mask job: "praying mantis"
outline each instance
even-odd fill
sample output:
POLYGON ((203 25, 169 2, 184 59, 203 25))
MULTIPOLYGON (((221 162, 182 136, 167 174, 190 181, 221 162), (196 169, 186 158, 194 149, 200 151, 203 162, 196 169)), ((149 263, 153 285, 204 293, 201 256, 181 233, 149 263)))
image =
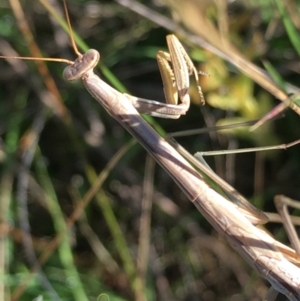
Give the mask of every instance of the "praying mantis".
MULTIPOLYGON (((77 50, 79 58, 64 70, 64 77, 68 80, 73 80, 81 78, 85 86, 90 93, 108 112, 113 117, 137 139, 156 160, 170 175, 187 196, 220 233, 224 235, 232 246, 240 252, 246 259, 253 266, 277 289, 288 296, 292 300, 299 300, 300 296, 299 287, 300 283, 299 274, 299 269, 287 260, 276 248, 275 240, 268 235, 252 225, 246 217, 241 214, 239 207, 226 200, 206 184, 196 170, 167 142, 163 139, 140 117, 139 112, 161 117, 177 118, 188 110, 189 104, 189 97, 187 91, 189 85, 187 79, 192 70, 196 75, 194 68, 189 68, 186 63, 186 58, 176 37, 171 35, 166 39, 170 46, 170 56, 160 53, 159 61, 162 56, 166 61, 170 60, 174 69, 174 77, 168 73, 163 78, 165 93, 168 97, 166 104, 141 99, 122 94, 107 84, 94 74, 92 69, 98 63, 99 53, 92 49, 82 56, 77 50), (178 92, 182 104, 177 105, 176 97, 172 97, 173 91, 178 92), (179 66, 185 66, 185 72, 178 72, 179 66), (174 63, 173 54, 180 63, 174 63)), ((168 66, 164 60, 165 67, 159 67, 165 72, 168 66)), ((69 63, 71 61, 63 61, 69 63)))

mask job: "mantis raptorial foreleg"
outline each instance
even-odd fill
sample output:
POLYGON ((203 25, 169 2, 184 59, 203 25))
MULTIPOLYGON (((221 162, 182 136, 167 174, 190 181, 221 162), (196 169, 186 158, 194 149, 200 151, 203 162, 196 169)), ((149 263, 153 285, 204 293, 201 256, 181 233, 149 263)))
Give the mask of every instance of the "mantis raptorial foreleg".
POLYGON ((170 53, 170 63, 172 64, 174 73, 175 80, 179 95, 179 97, 184 105, 189 105, 190 100, 187 91, 189 87, 189 76, 194 74, 197 84, 198 92, 200 96, 201 104, 204 105, 205 103, 204 96, 203 96, 201 87, 199 84, 198 72, 195 67, 193 63, 188 55, 182 45, 176 37, 175 35, 168 35, 166 39, 170 53))
POLYGON ((126 95, 132 103, 139 113, 151 115, 156 117, 176 119, 187 112, 190 106, 190 97, 188 93, 188 89, 190 85, 189 80, 189 76, 193 74, 196 80, 201 103, 203 106, 205 102, 201 87, 199 83, 198 73, 193 63, 183 47, 175 35, 171 34, 166 37, 167 42, 170 53, 162 51, 158 51, 157 56, 157 61, 163 82, 165 99, 166 99, 166 103, 162 103, 155 101, 143 99, 131 96, 127 94, 126 95), (181 104, 178 104, 178 97, 180 98, 181 104))

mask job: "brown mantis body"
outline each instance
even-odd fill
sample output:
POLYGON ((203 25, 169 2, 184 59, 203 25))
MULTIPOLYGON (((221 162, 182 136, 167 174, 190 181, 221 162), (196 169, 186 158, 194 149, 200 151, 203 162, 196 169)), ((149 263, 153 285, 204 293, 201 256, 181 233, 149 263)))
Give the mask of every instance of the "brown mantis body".
POLYGON ((65 78, 70 80, 81 78, 85 86, 90 93, 107 111, 114 118, 136 138, 153 157, 169 174, 189 199, 215 228, 220 234, 224 235, 232 247, 236 249, 247 261, 250 264, 259 271, 261 275, 267 279, 275 289, 286 295, 291 300, 300 300, 300 269, 287 260, 276 247, 276 241, 269 235, 263 231, 257 228, 230 202, 217 193, 204 182, 203 179, 189 163, 181 156, 144 121, 136 110, 128 100, 126 96, 120 93, 101 80, 98 76, 94 74, 92 69, 86 69, 87 63, 94 67, 97 63, 99 55, 96 51, 91 50, 74 62, 74 65, 67 67, 64 73, 65 78), (80 73, 82 64, 86 72, 80 73))

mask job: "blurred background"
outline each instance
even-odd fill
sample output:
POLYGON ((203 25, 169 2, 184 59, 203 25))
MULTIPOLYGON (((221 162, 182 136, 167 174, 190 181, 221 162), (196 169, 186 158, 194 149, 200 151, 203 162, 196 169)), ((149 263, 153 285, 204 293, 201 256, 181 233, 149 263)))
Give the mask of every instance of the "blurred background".
MULTIPOLYGON (((66 82, 62 76, 64 64, 52 62, 38 64, 26 61, 0 59, 0 74, 0 203, 1 237, 0 242, 1 300, 241 300, 262 300, 270 287, 211 227, 160 166, 154 164, 145 151, 88 93, 81 82, 66 82)), ((259 119, 299 89, 299 52, 300 4, 295 0, 285 1, 284 7, 280 0, 242 1, 159 0, 153 1, 135 1, 131 0, 101 1, 72 0, 66 3, 81 52, 87 47, 96 49, 102 54, 97 74, 117 90, 148 99, 164 102, 163 88, 156 60, 157 50, 167 50, 165 35, 174 33, 184 46, 198 70, 208 73, 199 78, 207 104, 201 108, 194 79, 189 90, 192 102, 190 110, 178 120, 147 119, 162 136, 168 133, 259 119)), ((267 212, 276 212, 273 202, 274 195, 281 194, 300 200, 299 149, 298 145, 286 150, 208 157, 207 161, 215 171, 258 207, 267 212)), ((75 59, 69 37, 56 19, 65 20, 61 1, 23 1, 12 0, 0 2, 0 54, 7 56, 35 56, 75 59)), ((300 138, 299 106, 295 100, 291 107, 281 113, 279 118, 268 122, 253 132, 246 126, 227 131, 210 132, 175 138, 190 152, 264 146, 288 143, 300 138)), ((280 241, 289 244, 281 223, 268 223, 265 228, 280 241)))

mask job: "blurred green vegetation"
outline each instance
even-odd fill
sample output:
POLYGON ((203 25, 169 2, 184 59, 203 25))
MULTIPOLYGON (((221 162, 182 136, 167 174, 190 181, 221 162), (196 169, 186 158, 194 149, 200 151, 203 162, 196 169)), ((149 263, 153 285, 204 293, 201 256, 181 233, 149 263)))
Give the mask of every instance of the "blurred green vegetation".
MULTIPOLYGON (((139 236, 142 213, 143 188, 145 175, 150 174, 147 184, 151 183, 152 164, 146 164, 148 154, 140 145, 132 143, 130 135, 88 94, 81 82, 69 83, 62 79, 63 64, 48 62, 49 74, 57 87, 57 93, 48 76, 42 76, 35 63, 13 60, 9 62, 0 59, 0 120, 1 142, 0 156, 1 236, 0 245, 1 295, 6 300, 143 300, 152 300, 262 300, 269 285, 240 258, 210 226, 160 166, 155 166, 152 193, 151 232, 147 234, 150 246, 147 271, 137 271, 137 260, 143 241, 139 236), (42 270, 31 275, 32 263, 49 249, 49 258, 42 263, 42 270), (97 184, 95 192, 84 211, 80 211, 80 206, 92 186, 97 184), (123 151, 105 176, 107 164, 117 153, 123 151), (59 233, 61 241, 51 252, 49 244, 59 233), (76 207, 81 217, 74 225, 70 219, 76 207), (26 234, 27 219, 30 224, 31 245, 26 234), (24 292, 20 285, 26 281, 24 292)), ((187 115, 177 120, 148 120, 161 134, 232 122, 258 119, 280 102, 275 97, 228 62, 189 40, 185 34, 190 31, 187 21, 197 24, 189 15, 181 15, 175 10, 192 2, 216 27, 221 24, 220 31, 248 60, 263 68, 269 63, 269 73, 287 93, 299 89, 299 52, 300 6, 297 1, 286 1, 285 8, 280 1, 234 1, 222 11, 221 0, 217 8, 214 1, 174 1, 142 1, 148 8, 177 23, 178 35, 199 70, 205 70, 210 75, 200 77, 207 105, 201 109, 193 80, 191 88, 192 105, 187 115)), ((162 85, 155 58, 158 49, 166 50, 165 37, 169 31, 146 18, 112 1, 96 1, 72 0, 67 3, 74 30, 88 47, 97 49, 102 54, 98 74, 118 90, 149 99, 164 101, 162 85)), ((299 170, 300 166, 299 145, 287 150, 223 156, 208 159, 209 164, 226 180, 264 211, 275 211, 272 198, 277 194, 284 194, 300 201, 299 170)), ((260 146, 279 143, 287 143, 299 138, 300 117, 288 108, 282 118, 272 121, 251 133, 245 128, 230 132, 208 133, 178 139, 190 152, 260 146)), ((28 0, 22 2, 24 13, 43 56, 74 59, 68 36, 38 1, 28 0)), ((4 55, 33 56, 8 2, 0 2, 0 52, 4 55)), ((266 227, 276 236, 283 226, 271 224, 266 227)), ((58 10, 62 13, 61 2, 52 1, 58 10)))

